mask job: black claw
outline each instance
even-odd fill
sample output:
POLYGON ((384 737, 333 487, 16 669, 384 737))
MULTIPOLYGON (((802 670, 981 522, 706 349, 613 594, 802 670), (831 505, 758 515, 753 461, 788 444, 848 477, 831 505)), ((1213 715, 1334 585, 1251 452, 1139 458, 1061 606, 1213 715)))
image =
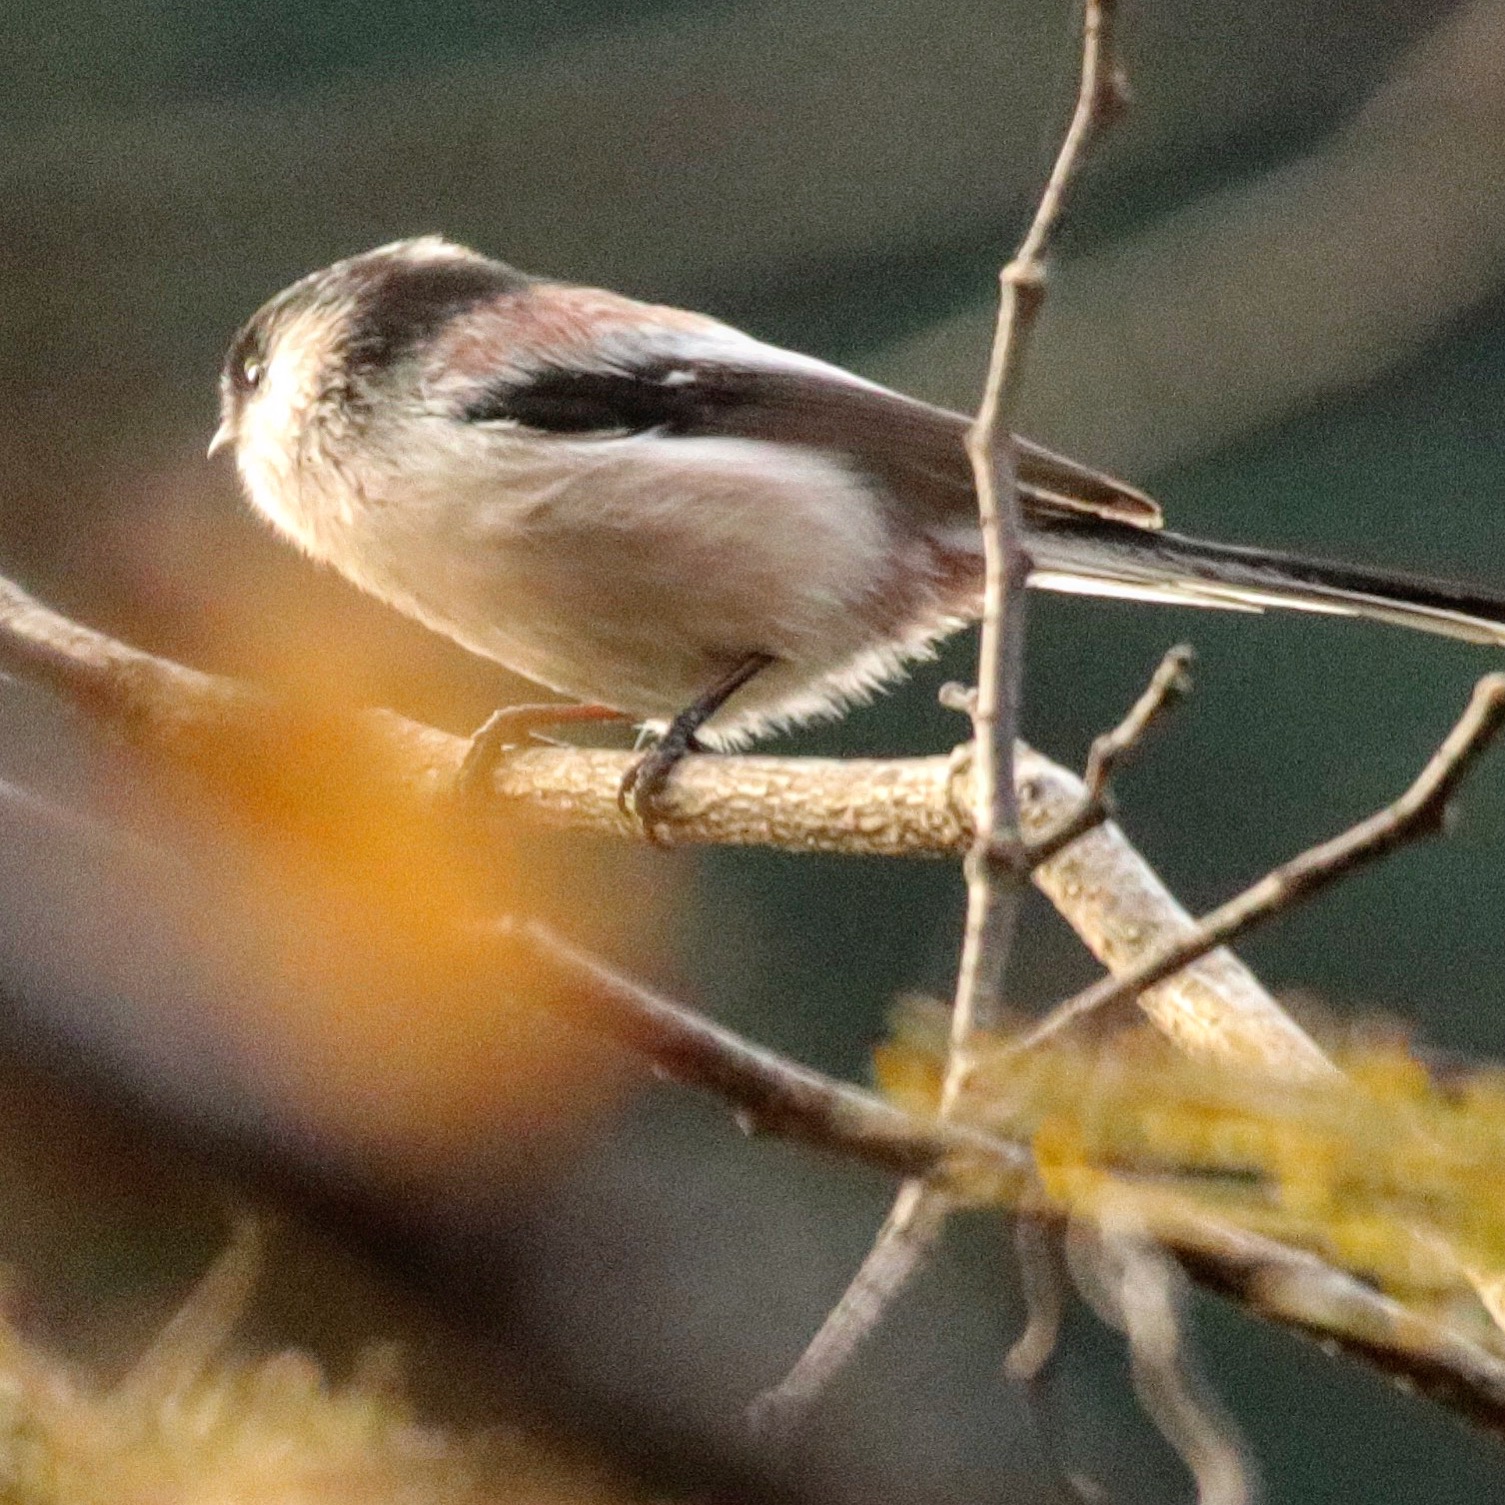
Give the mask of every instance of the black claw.
POLYGON ((650 843, 663 844, 658 828, 672 825, 673 816, 663 808, 663 797, 674 769, 687 754, 704 750, 695 733, 733 694, 773 661, 768 654, 754 653, 739 661, 734 669, 676 717, 655 744, 629 769, 618 788, 618 805, 625 817, 636 818, 650 843))
POLYGON ((676 735, 672 725, 668 732, 628 769, 618 788, 618 806, 624 815, 636 819, 650 841, 660 844, 659 827, 672 825, 672 815, 664 807, 664 797, 674 770, 688 753, 700 750, 700 744, 691 736, 676 735))

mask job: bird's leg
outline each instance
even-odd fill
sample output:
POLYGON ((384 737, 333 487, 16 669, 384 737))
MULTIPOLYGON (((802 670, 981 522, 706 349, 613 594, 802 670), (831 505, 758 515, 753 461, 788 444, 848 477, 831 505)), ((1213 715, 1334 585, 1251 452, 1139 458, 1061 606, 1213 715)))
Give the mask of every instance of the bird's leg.
POLYGON ((624 713, 603 705, 591 704, 526 704, 504 707, 494 711, 472 736, 455 781, 456 792, 463 799, 475 798, 488 788, 491 774, 505 751, 526 741, 543 729, 566 724, 626 719, 624 713))
POLYGON ((689 753, 702 750, 695 733, 745 684, 774 661, 771 655, 760 653, 748 656, 674 718, 658 741, 628 770, 619 787, 618 802, 624 814, 634 814, 652 839, 656 826, 666 819, 659 803, 675 766, 689 753))

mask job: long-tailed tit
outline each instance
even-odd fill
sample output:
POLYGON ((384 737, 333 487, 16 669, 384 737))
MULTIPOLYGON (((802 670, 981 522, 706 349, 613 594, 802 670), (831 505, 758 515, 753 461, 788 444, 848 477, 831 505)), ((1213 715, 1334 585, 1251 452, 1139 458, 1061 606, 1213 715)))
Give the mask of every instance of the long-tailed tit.
MULTIPOLYGON (((293 542, 371 593, 473 651, 567 696, 670 727, 640 770, 635 797, 646 818, 673 762, 700 736, 716 747, 839 710, 886 682, 978 611, 982 555, 963 417, 892 392, 837 367, 763 343, 709 317, 531 276, 433 236, 385 246, 315 272, 271 299, 237 334, 223 370, 221 425, 210 451, 231 443, 252 505, 293 542)), ((1034 585, 1065 591, 1250 610, 1273 606, 1366 617, 1476 642, 1505 644, 1505 598, 1390 573, 1191 539, 1162 530, 1158 505, 1127 484, 1021 440, 1017 456, 1034 585)))

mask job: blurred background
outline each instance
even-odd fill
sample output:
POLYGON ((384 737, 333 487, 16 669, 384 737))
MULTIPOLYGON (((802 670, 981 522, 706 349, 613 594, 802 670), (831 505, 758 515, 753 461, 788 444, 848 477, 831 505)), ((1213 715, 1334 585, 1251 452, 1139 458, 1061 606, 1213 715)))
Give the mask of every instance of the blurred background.
MULTIPOLYGON (((34 1, 0 17, 0 567, 65 611, 192 663, 467 730, 525 689, 318 575, 243 513, 228 466, 204 461, 223 347, 260 301, 304 271, 397 236, 437 230, 527 268, 700 308, 938 402, 974 404, 1001 260, 1021 230, 1075 92, 1076 10, 1055 0, 513 0, 34 1)), ((225 1186, 195 1152, 307 1173, 352 1216, 345 1235, 290 1213, 253 1339, 310 1345, 335 1368, 366 1337, 407 1336, 414 1383, 434 1418, 466 1422, 533 1406, 667 1488, 732 1489, 738 1408, 790 1365, 866 1249, 890 1189, 876 1178, 739 1136, 716 1113, 528 1015, 369 964, 348 976, 286 850, 270 860, 251 819, 201 809, 30 687, 0 685, 0 775, 42 800, 0 802, 0 989, 4 989, 0 1241, 31 1329, 108 1370, 142 1341, 224 1239, 225 1186)), ((1069 223, 1026 394, 1030 434, 1152 489, 1179 530, 1505 584, 1505 0, 1251 0, 1239 7, 1165 0, 1124 7, 1134 109, 1092 165, 1069 223)), ((1032 617, 1025 729, 1046 752, 1077 763, 1173 640, 1197 646, 1198 694, 1122 783, 1124 823, 1186 904, 1199 910, 1400 790, 1494 660, 1484 650, 1338 621, 1211 615, 1039 598, 1032 617)), ((896 997, 949 987, 962 895, 950 865, 629 851, 521 838, 486 880, 732 1025, 825 1069, 861 1078, 896 997)), ((1022 1320, 1006 1237, 981 1218, 963 1228, 776 1468, 782 1490, 824 1501, 1050 1500, 1055 1485, 998 1358, 1022 1320)), ((1482 1057, 1500 1053, 1505 764, 1488 763, 1466 794, 1449 841, 1403 855, 1257 937, 1243 952, 1269 985, 1314 996, 1335 1015, 1406 1020, 1429 1045, 1482 1057)), ((1371 1377, 1199 1300, 1193 1324, 1209 1376, 1245 1433, 1271 1501, 1498 1499, 1500 1452, 1371 1377)), ((1070 1460, 1125 1502, 1190 1498, 1180 1467, 1131 1402, 1117 1340, 1075 1320, 1060 1388, 1070 1460)), ((892 696, 782 750, 894 754, 945 750, 961 735, 935 691, 971 669, 970 637, 892 696)), ((1017 947, 1012 992, 1035 1009, 1093 975, 1084 952, 1041 904, 1017 947)))

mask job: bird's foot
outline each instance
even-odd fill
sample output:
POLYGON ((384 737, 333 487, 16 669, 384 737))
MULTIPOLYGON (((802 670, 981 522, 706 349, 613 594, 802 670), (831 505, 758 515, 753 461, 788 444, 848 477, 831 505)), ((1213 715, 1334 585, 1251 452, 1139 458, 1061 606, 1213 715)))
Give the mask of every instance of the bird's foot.
POLYGON ((664 796, 673 771, 686 755, 705 751, 696 734, 733 694, 774 660, 766 653, 752 653, 734 662, 730 670, 673 719, 653 746, 628 770, 618 789, 618 807, 628 819, 636 818, 649 842, 658 845, 668 844, 661 832, 671 828, 675 818, 664 806, 664 796))
POLYGON ((620 783, 617 796, 619 809, 625 816, 638 822, 648 840, 655 845, 665 845, 664 829, 672 828, 674 817, 665 807, 664 797, 674 770, 687 755, 706 751, 693 732, 683 731, 672 723, 662 736, 630 767, 620 783))
POLYGON ((524 704, 495 710, 472 736, 455 779, 455 792, 462 801, 476 800, 489 790, 493 772, 505 754, 535 738, 545 729, 571 723, 626 719, 621 712, 599 704, 524 704))

